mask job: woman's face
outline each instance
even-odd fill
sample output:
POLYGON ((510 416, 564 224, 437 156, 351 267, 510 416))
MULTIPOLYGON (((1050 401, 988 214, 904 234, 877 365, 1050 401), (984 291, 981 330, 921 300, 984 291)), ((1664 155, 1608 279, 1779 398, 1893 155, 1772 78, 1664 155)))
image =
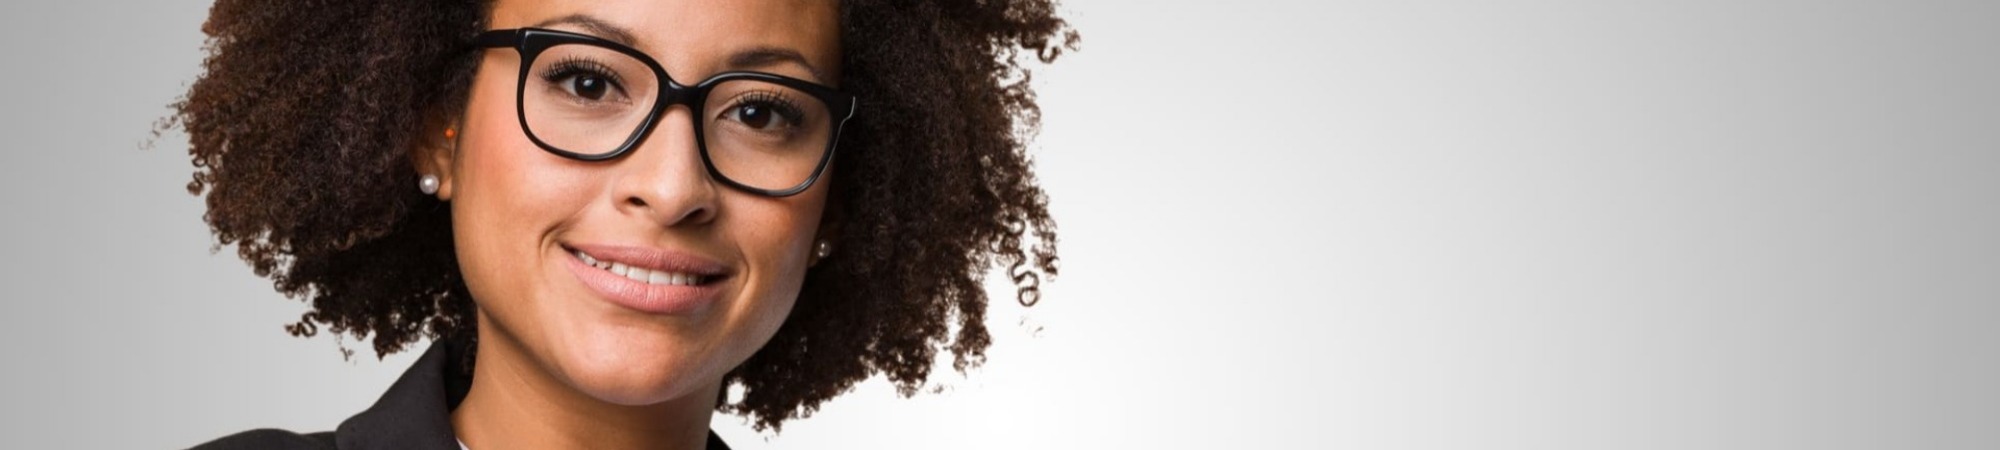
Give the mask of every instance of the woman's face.
MULTIPOLYGON (((524 363, 585 394, 614 404, 645 405, 703 392, 764 344, 786 318, 801 287, 826 200, 827 176, 801 194, 776 199, 729 188, 710 177, 702 162, 687 107, 670 107, 641 145, 619 158, 595 163, 569 159, 541 150, 523 131, 514 108, 521 55, 510 48, 486 50, 475 78, 457 144, 438 162, 448 167, 440 195, 450 200, 459 264, 482 315, 482 346, 500 344, 518 351, 524 363), (651 285, 585 263, 580 251, 599 261, 654 269, 651 285)), ((623 1, 500 1, 493 7, 490 29, 545 27, 622 41, 656 59, 676 81, 689 85, 724 71, 747 70, 774 73, 834 87, 836 81, 815 74, 838 74, 838 17, 833 2, 785 0, 627 0, 623 1), (753 56, 791 52, 803 59, 753 56)))

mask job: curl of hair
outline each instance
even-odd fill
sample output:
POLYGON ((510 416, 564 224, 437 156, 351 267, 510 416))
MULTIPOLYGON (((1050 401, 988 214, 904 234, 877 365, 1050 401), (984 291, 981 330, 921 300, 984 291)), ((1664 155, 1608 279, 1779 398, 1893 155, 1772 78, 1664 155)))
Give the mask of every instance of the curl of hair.
MULTIPOLYGON (((1024 147, 1040 117, 1020 54, 1048 63, 1078 43, 1077 34, 1055 15, 1052 0, 925 1, 842 0, 843 89, 861 96, 861 112, 843 132, 828 203, 839 250, 809 272, 798 303, 772 340, 724 379, 743 387, 740 400, 717 399, 719 410, 751 416, 760 430, 809 413, 872 374, 882 373, 907 396, 923 385, 942 350, 960 371, 981 363, 992 338, 983 323, 988 300, 981 284, 986 270, 1002 266, 1017 285, 1016 299, 1027 305, 1039 299, 1039 281, 1057 274, 1056 231, 1024 147)), ((377 356, 393 353, 420 339, 467 337, 476 330, 475 306, 456 265, 447 206, 415 189, 411 153, 462 111, 478 56, 468 40, 484 28, 487 2, 478 0, 378 0, 279 2, 218 0, 202 30, 209 36, 204 71, 163 126, 185 128, 195 172, 188 191, 205 197, 208 222, 220 246, 229 245, 280 293, 308 304, 308 311, 286 329, 295 336, 314 336, 320 329, 371 341, 377 356)))

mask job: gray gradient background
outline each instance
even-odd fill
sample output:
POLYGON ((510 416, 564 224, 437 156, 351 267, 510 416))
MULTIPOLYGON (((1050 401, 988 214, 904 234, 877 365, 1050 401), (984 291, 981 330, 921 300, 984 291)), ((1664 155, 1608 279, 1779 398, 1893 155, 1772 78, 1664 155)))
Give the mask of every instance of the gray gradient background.
MULTIPOLYGON (((968 377, 942 376, 940 392, 903 400, 874 380, 775 437, 753 433, 736 417, 718 417, 714 427, 739 448, 1195 448, 1237 443, 1283 448, 1438 449, 1997 449, 2000 445, 2000 48, 2000 3, 1943 1, 1125 2, 1070 0, 1064 10, 1085 35, 1085 49, 1037 75, 1048 119, 1034 151, 1063 233, 1064 274, 1036 309, 997 304, 991 364, 968 377)), ((197 69, 204 1, 9 1, 0 6, 6 52, 0 97, 5 243, 0 329, 6 364, 0 399, 0 448, 176 448, 254 426, 324 431, 370 403, 414 356, 341 360, 334 339, 294 340, 280 330, 303 306, 280 298, 227 250, 212 255, 198 200, 181 190, 188 177, 184 136, 169 134, 154 151, 137 148, 197 69)))

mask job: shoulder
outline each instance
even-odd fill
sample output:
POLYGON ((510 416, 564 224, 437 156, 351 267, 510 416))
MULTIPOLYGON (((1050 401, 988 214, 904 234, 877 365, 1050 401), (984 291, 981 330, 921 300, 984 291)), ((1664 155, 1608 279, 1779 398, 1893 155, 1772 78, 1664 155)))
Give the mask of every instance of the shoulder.
POLYGON ((190 450, 278 449, 332 449, 336 447, 333 432, 323 432, 302 434, 276 429, 256 429, 230 435, 195 446, 190 450))

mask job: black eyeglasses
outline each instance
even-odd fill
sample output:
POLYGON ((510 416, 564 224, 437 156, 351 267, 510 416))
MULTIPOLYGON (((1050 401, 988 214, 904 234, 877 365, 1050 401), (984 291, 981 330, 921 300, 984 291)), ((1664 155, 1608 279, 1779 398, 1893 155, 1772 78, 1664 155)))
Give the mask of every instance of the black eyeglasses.
POLYGON ((855 114, 856 96, 811 82, 768 73, 736 71, 718 74, 691 86, 675 82, 657 61, 634 48, 593 36, 546 29, 524 28, 486 31, 474 38, 479 48, 515 47, 522 61, 517 90, 517 110, 524 133, 543 150, 569 158, 594 162, 616 158, 639 146, 670 105, 686 105, 691 111, 700 155, 711 177, 736 188, 767 196, 790 196, 810 187, 831 161, 842 126, 855 114))

